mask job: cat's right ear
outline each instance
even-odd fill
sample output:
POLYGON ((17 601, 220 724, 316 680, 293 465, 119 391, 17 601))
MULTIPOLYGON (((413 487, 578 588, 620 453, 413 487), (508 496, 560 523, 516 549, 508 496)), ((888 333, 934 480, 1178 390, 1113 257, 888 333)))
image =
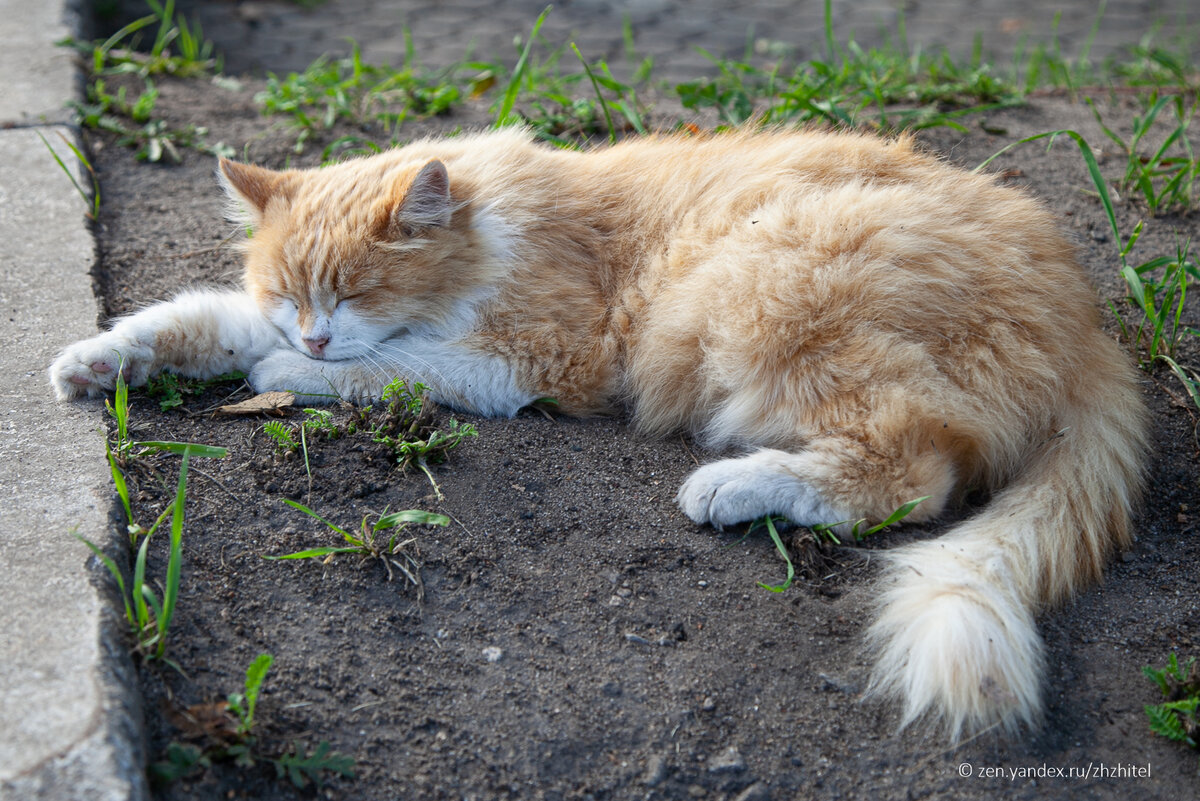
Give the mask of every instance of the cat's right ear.
POLYGON ((285 181, 284 173, 248 164, 240 164, 221 157, 218 168, 218 179, 229 198, 236 206, 234 216, 253 227, 258 227, 267 206, 272 198, 282 195, 285 181))

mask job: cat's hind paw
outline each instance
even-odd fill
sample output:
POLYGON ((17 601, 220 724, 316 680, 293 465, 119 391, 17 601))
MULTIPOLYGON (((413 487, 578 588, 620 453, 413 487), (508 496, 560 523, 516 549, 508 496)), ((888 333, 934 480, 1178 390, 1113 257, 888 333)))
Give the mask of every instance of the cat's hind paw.
POLYGON ((804 478, 806 459, 804 455, 774 450, 762 450, 744 457, 720 460, 700 467, 685 480, 678 493, 676 499, 684 513, 696 523, 709 523, 719 528, 726 525, 758 519, 766 515, 779 514, 800 525, 836 522, 840 520, 836 512, 804 478))
POLYGON ((77 342, 65 348, 49 369, 50 382, 59 400, 67 400, 83 396, 96 397, 113 390, 120 372, 129 386, 143 385, 148 378, 153 364, 154 352, 150 346, 107 331, 95 337, 77 342))

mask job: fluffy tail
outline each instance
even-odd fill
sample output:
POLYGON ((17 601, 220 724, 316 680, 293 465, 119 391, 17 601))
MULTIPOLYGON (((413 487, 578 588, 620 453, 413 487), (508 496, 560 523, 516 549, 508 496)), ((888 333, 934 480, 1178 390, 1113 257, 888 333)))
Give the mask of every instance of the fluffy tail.
POLYGON ((896 699, 902 704, 902 728, 921 718, 944 727, 953 739, 997 725, 1011 731, 1040 722, 1044 654, 1033 616, 1039 608, 1070 596, 1077 589, 1099 578, 1108 555, 1131 540, 1130 514, 1140 488, 1146 434, 1144 408, 1127 371, 1118 371, 1106 387, 1090 386, 1090 395, 1059 419, 1062 430, 1030 457, 1023 472, 978 515, 938 538, 891 551, 880 598, 881 612, 867 635, 877 659, 871 685, 874 693, 896 699))

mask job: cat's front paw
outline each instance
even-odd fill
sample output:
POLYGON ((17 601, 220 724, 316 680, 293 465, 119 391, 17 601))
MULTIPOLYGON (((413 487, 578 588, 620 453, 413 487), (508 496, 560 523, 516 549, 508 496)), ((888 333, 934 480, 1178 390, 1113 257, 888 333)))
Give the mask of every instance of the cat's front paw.
POLYGON ((330 378, 326 376, 326 362, 308 357, 291 348, 280 348, 271 352, 252 368, 247 379, 257 393, 273 391, 293 392, 301 402, 308 404, 332 403, 339 399, 340 394, 330 378))
POLYGON ((49 369, 50 381, 59 400, 66 400, 86 395, 93 398, 114 389, 118 373, 122 373, 128 386, 139 386, 146 382, 153 366, 154 350, 149 345, 112 332, 105 332, 95 337, 77 342, 65 348, 49 369))
POLYGON ((815 489, 802 478, 807 459, 804 455, 765 450, 744 457, 720 460, 700 467, 685 480, 678 493, 676 500, 686 515, 697 523, 709 523, 716 527, 754 520, 767 515, 782 515, 800 525, 836 522, 841 520, 815 489))
POLYGON ((351 359, 341 360, 313 359, 289 347, 275 349, 251 368, 248 379, 256 392, 277 391, 293 392, 300 402, 307 404, 330 404, 340 400, 358 404, 368 404, 379 398, 383 385, 378 368, 351 359))

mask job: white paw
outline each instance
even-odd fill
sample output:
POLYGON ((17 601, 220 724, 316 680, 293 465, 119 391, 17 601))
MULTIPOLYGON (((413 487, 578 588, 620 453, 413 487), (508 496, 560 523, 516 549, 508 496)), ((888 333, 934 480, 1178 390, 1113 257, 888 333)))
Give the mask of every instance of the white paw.
POLYGON ((677 501, 684 512, 696 523, 710 523, 717 527, 756 519, 771 514, 780 514, 800 525, 840 522, 837 514, 802 477, 806 461, 804 455, 765 450, 740 458, 722 460, 700 467, 685 480, 677 495, 677 501))
POLYGON ((135 387, 145 383, 153 367, 154 351, 151 346, 113 332, 106 332, 95 337, 77 342, 64 349, 49 369, 50 381, 59 400, 66 400, 85 395, 94 397, 114 389, 119 369, 123 373, 127 384, 135 387))
POLYGON ((314 405, 335 403, 340 400, 359 403, 368 403, 379 393, 377 388, 372 392, 369 376, 354 360, 331 360, 313 359, 289 347, 273 350, 250 370, 248 380, 256 392, 279 391, 293 392, 300 402, 314 405))
POLYGON ((321 403, 319 396, 336 395, 336 389, 324 377, 322 369, 323 362, 306 356, 291 348, 280 348, 271 352, 256 364, 249 373, 248 379, 255 392, 282 391, 292 392, 307 403, 321 403))

